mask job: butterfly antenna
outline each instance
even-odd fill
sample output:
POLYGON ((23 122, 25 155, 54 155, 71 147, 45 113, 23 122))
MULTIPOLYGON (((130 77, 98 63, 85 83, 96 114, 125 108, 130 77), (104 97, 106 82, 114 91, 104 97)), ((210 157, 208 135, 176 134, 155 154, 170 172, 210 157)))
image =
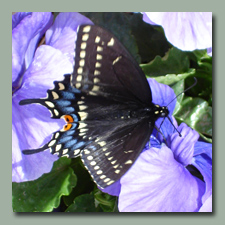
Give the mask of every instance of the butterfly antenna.
MULTIPOLYGON (((169 101, 171 102, 166 106, 168 107, 169 104, 172 104, 170 103, 173 102, 176 98, 177 100, 177 97, 184 93, 193 87, 197 84, 197 80, 195 76, 194 78, 195 80, 194 84, 193 84, 189 87, 179 94, 173 99, 171 100, 173 101, 169 101)), ((181 134, 174 125, 170 117, 168 115, 167 117, 168 119, 172 125, 179 135, 181 138, 182 136, 181 134)), ((161 126, 164 121, 165 120, 163 120, 160 126, 161 128, 161 126)))
POLYGON ((182 92, 180 93, 173 99, 172 100, 169 104, 168 103, 167 108, 170 103, 171 105, 171 102, 173 102, 176 98, 177 100, 177 97, 184 93, 193 87, 197 84, 197 80, 196 77, 194 77, 195 81, 196 82, 182 92))

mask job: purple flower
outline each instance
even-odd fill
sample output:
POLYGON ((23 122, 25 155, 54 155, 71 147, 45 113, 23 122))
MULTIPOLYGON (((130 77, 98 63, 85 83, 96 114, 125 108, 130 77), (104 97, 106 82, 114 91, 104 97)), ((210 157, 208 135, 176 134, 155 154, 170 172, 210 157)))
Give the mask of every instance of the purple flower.
POLYGON ((178 48, 185 51, 192 51, 196 49, 207 49, 207 52, 211 57, 212 53, 212 12, 143 12, 143 19, 144 21, 153 25, 159 25, 163 27, 167 40, 173 45, 178 48))
MULTIPOLYGON (((150 139, 151 146, 149 149, 149 143, 146 144, 146 148, 142 152, 137 160, 131 168, 119 181, 103 190, 109 194, 119 196, 119 210, 122 212, 185 212, 212 211, 212 173, 211 169, 212 165, 212 149, 211 144, 198 141, 199 136, 197 132, 193 130, 183 123, 178 128, 175 120, 171 115, 175 106, 175 101, 168 106, 173 122, 182 136, 181 138, 178 133, 166 118, 160 128, 166 139, 168 147, 162 143, 163 139, 161 135, 154 131, 150 139), (195 172, 194 167, 200 172, 199 174, 203 177, 204 181, 198 178, 191 173, 195 172)), ((167 104, 173 99, 175 95, 172 89, 165 85, 157 83, 154 79, 149 79, 154 103, 162 106, 167 104)), ((156 126, 159 127, 162 121, 161 118, 156 121, 156 126)))
POLYGON ((13 93, 12 98, 12 182, 19 182, 38 179, 43 173, 48 173, 51 169, 54 161, 59 158, 50 154, 49 151, 27 156, 22 154, 21 150, 26 149, 38 148, 51 139, 52 133, 61 128, 65 123, 61 120, 51 120, 50 113, 46 108, 36 104, 21 106, 18 104, 20 100, 31 98, 45 98, 47 90, 53 88, 53 80, 63 80, 63 75, 72 72, 76 33, 77 27, 83 23, 92 23, 90 20, 78 13, 59 13, 53 25, 53 15, 50 13, 17 13, 12 16, 12 89, 13 93), (45 45, 37 46, 44 34, 45 36, 45 45))

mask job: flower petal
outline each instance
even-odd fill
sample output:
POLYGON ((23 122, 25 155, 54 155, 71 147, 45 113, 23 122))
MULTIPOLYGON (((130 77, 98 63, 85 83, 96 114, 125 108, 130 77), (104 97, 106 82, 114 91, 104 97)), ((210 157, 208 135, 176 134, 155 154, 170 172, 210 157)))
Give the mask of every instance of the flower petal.
POLYGON ((207 198, 204 204, 203 204, 199 211, 200 212, 212 212, 212 196, 211 194, 208 198, 208 200, 207 198))
POLYGON ((194 157, 193 157, 192 161, 192 165, 194 165, 201 173, 203 177, 206 184, 206 190, 204 195, 202 199, 203 199, 203 204, 209 196, 212 195, 212 144, 198 141, 195 145, 194 157))
POLYGON ((93 24, 91 20, 90 20, 84 16, 76 12, 73 12, 69 13, 59 13, 55 20, 53 25, 46 33, 46 44, 47 44, 55 48, 60 50, 64 54, 66 55, 72 64, 73 64, 74 60, 74 53, 76 36, 76 32, 79 25, 84 24, 93 24))
POLYGON ((143 16, 143 21, 145 21, 145 22, 150 24, 153 25, 158 25, 152 21, 151 20, 149 16, 148 17, 148 13, 142 12, 143 16))
POLYGON ((45 143, 50 140, 51 134, 57 130, 61 129, 64 124, 64 120, 52 120, 50 117, 50 113, 47 108, 37 104, 26 105, 22 106, 18 104, 20 100, 30 98, 37 98, 46 97, 46 93, 47 89, 53 88, 53 81, 63 79, 63 75, 72 71, 72 65, 64 55, 60 51, 48 46, 40 46, 37 50, 35 54, 34 60, 29 68, 24 75, 24 82, 20 89, 13 94, 12 105, 13 141, 12 139, 13 147, 12 151, 13 163, 13 181, 19 182, 36 179, 44 173, 49 172, 52 167, 53 162, 58 158, 51 155, 48 151, 32 155, 26 156, 22 154, 21 150, 38 148, 45 143))
POLYGON ((194 149, 195 148, 194 152, 194 156, 198 155, 203 154, 203 153, 207 155, 212 159, 212 145, 213 144, 209 143, 198 141, 198 143, 197 141, 195 145, 194 149))
POLYGON ((64 74, 70 74, 73 70, 72 64, 69 61, 66 56, 65 56, 58 50, 50 46, 44 45, 46 46, 40 46, 37 50, 33 61, 31 65, 24 75, 23 79, 23 83, 19 92, 24 96, 28 98, 42 98, 46 97, 46 93, 48 89, 54 88, 53 81, 58 80, 64 80, 64 74))
MULTIPOLYGON (((170 117, 173 123, 172 125, 168 118, 158 118, 155 124, 157 128, 160 128, 160 130, 163 134, 166 139, 167 139, 168 135, 172 133, 174 130, 174 125, 176 128, 177 124, 176 121, 172 115, 176 105, 176 100, 175 98, 176 96, 172 88, 171 88, 167 85, 159 83, 154 79, 148 78, 148 81, 151 88, 152 96, 152 102, 161 106, 168 106, 169 114, 170 117), (171 100, 175 99, 174 100, 174 101, 171 100)), ((162 142, 163 142, 163 138, 161 134, 157 132, 159 131, 154 130, 153 134, 158 136, 158 139, 162 142)))
POLYGON ((33 12, 32 15, 28 15, 22 19, 12 31, 12 80, 14 88, 17 88, 20 78, 23 74, 26 68, 28 68, 30 64, 37 46, 39 40, 44 33, 49 27, 53 21, 53 17, 51 13, 37 13, 33 12))
POLYGON ((210 56, 212 56, 212 47, 211 47, 207 49, 207 54, 210 56))
POLYGON ((123 212, 191 212, 198 211, 201 206, 201 198, 205 190, 205 186, 203 182, 189 173, 185 168, 174 159, 172 151, 164 145, 161 149, 151 148, 149 150, 142 152, 139 158, 131 168, 121 179, 121 191, 119 197, 119 210, 123 212))
MULTIPOLYGON (((26 121, 21 114, 19 118, 23 119, 22 123, 17 119, 13 116, 12 135, 12 182, 22 182, 27 181, 34 180, 40 177, 44 173, 48 173, 51 169, 54 161, 58 159, 58 157, 51 154, 47 151, 40 153, 32 155, 23 155, 20 149, 25 149, 25 146, 28 146, 27 141, 29 141, 30 145, 34 147, 37 140, 43 139, 44 134, 40 133, 35 135, 31 132, 35 130, 35 126, 37 125, 37 129, 42 129, 42 126, 46 132, 46 126, 39 123, 35 123, 31 120, 26 121), (31 126, 30 122, 33 124, 33 129, 29 130, 31 126)), ((58 125, 55 123, 50 123, 48 127, 50 129, 57 129, 58 125)), ((15 110, 14 103, 13 105, 13 111, 15 110)), ((14 112, 13 115, 17 115, 14 112)), ((37 111, 41 113, 41 111, 37 111)))
POLYGON ((209 198, 210 195, 212 195, 212 159, 205 154, 201 154, 194 157, 192 161, 192 165, 196 167, 199 170, 203 177, 206 185, 206 189, 204 194, 202 198, 202 202, 205 203, 206 199, 209 198))
POLYGON ((187 51, 192 51, 196 49, 204 49, 212 47, 212 12, 146 12, 146 14, 149 18, 149 20, 156 24, 161 25, 164 29, 165 34, 169 42, 178 48, 187 51))
POLYGON ((168 108, 171 116, 175 108, 176 104, 176 100, 175 100, 172 102, 171 102, 176 96, 172 88, 171 89, 168 85, 162 84, 158 82, 154 79, 152 78, 148 78, 149 85, 151 89, 152 95, 152 101, 154 104, 158 104, 161 106, 167 106, 168 104, 168 108))
POLYGON ((117 181, 111 185, 103 189, 99 188, 100 190, 113 196, 119 196, 120 190, 121 189, 120 180, 117 181))
POLYGON ((21 20, 27 16, 32 14, 32 12, 18 12, 12 15, 12 30, 19 24, 21 20))
POLYGON ((179 162, 185 166, 190 165, 194 154, 194 146, 197 141, 199 137, 199 134, 194 130, 193 130, 184 123, 180 123, 182 124, 178 127, 178 131, 181 133, 182 137, 181 138, 177 132, 175 132, 169 136, 168 140, 168 144, 174 154, 174 158, 179 162))

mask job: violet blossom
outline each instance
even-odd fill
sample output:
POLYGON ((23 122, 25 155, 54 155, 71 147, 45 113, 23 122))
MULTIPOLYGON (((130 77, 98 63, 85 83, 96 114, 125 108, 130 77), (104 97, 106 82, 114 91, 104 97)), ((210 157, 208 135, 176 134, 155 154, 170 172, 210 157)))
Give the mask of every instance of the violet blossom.
POLYGON ((143 12, 143 19, 144 21, 153 25, 159 25, 163 27, 167 40, 173 45, 178 48, 185 51, 192 51, 198 49, 207 49, 207 53, 212 56, 212 12, 143 12))
POLYGON ((53 25, 53 16, 50 12, 44 13, 37 12, 27 13, 21 13, 17 13, 12 16, 12 182, 20 182, 34 180, 40 177, 43 173, 47 173, 52 169, 53 162, 59 158, 47 151, 32 155, 24 155, 21 151, 25 149, 31 149, 38 148, 50 140, 51 134, 57 130, 61 129, 64 124, 64 120, 54 120, 50 118, 51 114, 45 107, 35 104, 20 106, 19 103, 21 99, 40 98, 44 98, 48 89, 54 88, 53 81, 58 80, 63 80, 65 74, 71 73, 73 68, 75 42, 76 36, 76 31, 78 26, 83 23, 88 24, 93 24, 90 20, 78 13, 60 13, 56 18, 53 25), (44 34, 45 36, 45 44, 38 46, 39 43, 44 34))
MULTIPOLYGON (((171 124, 168 119, 165 119, 161 127, 162 132, 167 141, 167 145, 164 144, 162 135, 155 130, 151 136, 150 141, 150 148, 148 143, 134 164, 120 180, 103 190, 109 194, 119 196, 119 203, 118 207, 120 212, 199 212, 197 211, 212 212, 212 148, 211 144, 198 141, 199 134, 183 123, 178 127, 172 114, 175 107, 175 100, 169 106, 170 116, 178 130, 182 136, 181 138, 178 133, 171 124), (200 179, 192 174, 193 165, 199 171, 203 179, 200 179)), ((153 102, 162 106, 166 106, 175 96, 173 90, 167 85, 160 84, 153 79, 148 79, 152 92, 153 102)), ((159 127, 162 121, 162 117, 156 121, 156 126, 159 127)))

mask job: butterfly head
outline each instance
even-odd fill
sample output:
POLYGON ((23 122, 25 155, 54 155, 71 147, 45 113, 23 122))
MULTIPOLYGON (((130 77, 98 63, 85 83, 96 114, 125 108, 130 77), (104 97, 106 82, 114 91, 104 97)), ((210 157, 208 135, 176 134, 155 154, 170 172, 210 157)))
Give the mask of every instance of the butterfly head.
POLYGON ((157 118, 161 117, 165 118, 163 117, 168 117, 169 113, 169 111, 167 107, 165 106, 162 107, 158 105, 153 105, 155 106, 148 108, 150 107, 145 108, 144 111, 149 113, 151 116, 155 116, 157 118))
POLYGON ((166 106, 160 107, 159 105, 155 105, 155 107, 154 111, 155 115, 158 115, 158 117, 167 117, 169 115, 169 111, 167 107, 166 106))

